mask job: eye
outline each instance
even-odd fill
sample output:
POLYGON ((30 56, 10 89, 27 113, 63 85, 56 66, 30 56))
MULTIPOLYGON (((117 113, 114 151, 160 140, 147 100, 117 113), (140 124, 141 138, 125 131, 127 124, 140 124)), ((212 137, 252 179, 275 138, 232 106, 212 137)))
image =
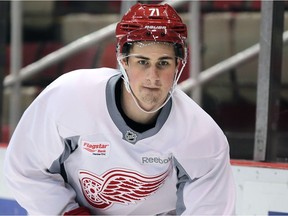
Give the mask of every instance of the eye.
POLYGON ((143 65, 148 65, 150 63, 146 60, 140 60, 139 59, 138 64, 143 65))
POLYGON ((162 60, 158 62, 158 66, 163 67, 171 65, 170 64, 170 62, 166 60, 162 60))

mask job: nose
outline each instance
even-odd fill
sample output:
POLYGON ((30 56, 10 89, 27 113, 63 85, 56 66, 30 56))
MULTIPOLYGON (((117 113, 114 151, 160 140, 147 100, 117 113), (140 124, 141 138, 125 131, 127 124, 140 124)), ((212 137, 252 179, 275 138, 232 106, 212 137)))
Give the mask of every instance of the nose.
POLYGON ((147 72, 148 72, 147 75, 147 79, 150 79, 152 81, 158 80, 160 79, 159 74, 159 70, 156 65, 152 64, 154 65, 151 65, 147 72))

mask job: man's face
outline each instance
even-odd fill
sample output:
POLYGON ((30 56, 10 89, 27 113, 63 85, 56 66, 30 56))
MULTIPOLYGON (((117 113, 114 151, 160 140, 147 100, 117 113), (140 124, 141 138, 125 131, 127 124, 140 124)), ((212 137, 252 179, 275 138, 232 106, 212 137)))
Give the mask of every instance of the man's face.
POLYGON ((126 71, 129 78, 131 88, 141 107, 147 110, 152 110, 162 105, 166 98, 170 89, 173 84, 176 68, 176 61, 174 49, 172 45, 167 44, 163 43, 159 43, 143 42, 142 45, 134 44, 132 49, 130 51, 130 55, 128 59, 128 63, 124 61, 124 67, 126 71))

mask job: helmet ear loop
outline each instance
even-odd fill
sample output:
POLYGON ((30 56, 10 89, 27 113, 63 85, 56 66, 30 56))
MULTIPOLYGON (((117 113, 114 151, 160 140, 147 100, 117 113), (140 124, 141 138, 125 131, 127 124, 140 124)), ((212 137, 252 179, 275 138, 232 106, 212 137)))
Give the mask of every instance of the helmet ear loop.
POLYGON ((181 59, 181 64, 179 60, 178 64, 180 65, 178 65, 176 70, 174 79, 173 84, 170 91, 171 96, 174 91, 177 85, 180 78, 185 67, 187 62, 186 61, 186 57, 185 59, 181 59), (180 71, 179 69, 180 67, 180 71))
POLYGON ((125 69, 122 62, 125 57, 121 58, 118 55, 117 60, 119 67, 120 70, 122 75, 122 79, 123 79, 126 90, 130 93, 132 93, 132 90, 131 90, 129 78, 125 69))
MULTIPOLYGON (((186 45, 184 41, 182 41, 181 46, 176 48, 181 48, 183 52, 179 52, 181 53, 176 52, 176 56, 178 53, 179 55, 177 58, 177 64, 178 64, 176 69, 175 74, 174 80, 171 88, 169 92, 172 95, 177 85, 180 78, 185 67, 187 62, 188 50, 186 45)), ((177 45, 177 44, 174 45, 178 46, 177 45)))

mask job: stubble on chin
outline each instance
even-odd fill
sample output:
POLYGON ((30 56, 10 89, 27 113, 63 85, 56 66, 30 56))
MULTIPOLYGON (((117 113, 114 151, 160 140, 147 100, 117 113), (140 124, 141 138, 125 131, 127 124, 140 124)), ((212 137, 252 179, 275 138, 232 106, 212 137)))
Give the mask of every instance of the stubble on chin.
POLYGON ((141 91, 138 93, 140 93, 139 98, 141 102, 151 106, 154 106, 160 103, 161 101, 161 93, 159 92, 151 92, 153 91, 149 92, 141 91))

